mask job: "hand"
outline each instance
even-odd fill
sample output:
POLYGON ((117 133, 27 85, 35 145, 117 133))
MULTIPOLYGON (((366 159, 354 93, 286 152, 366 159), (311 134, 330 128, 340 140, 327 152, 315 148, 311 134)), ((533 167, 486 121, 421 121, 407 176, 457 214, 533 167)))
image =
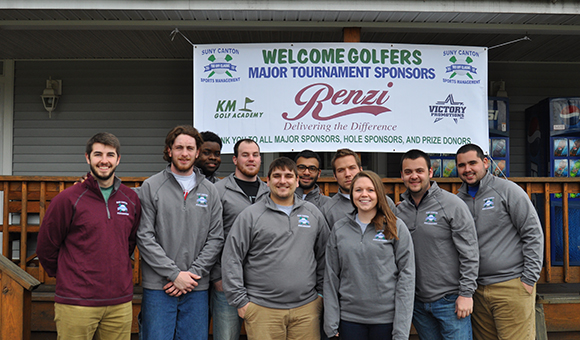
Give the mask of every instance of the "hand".
POLYGON ((187 271, 181 271, 176 279, 172 282, 163 287, 167 294, 174 296, 179 296, 187 293, 192 291, 198 284, 195 280, 199 280, 201 277, 197 275, 187 271))
POLYGON ((215 290, 219 292, 223 292, 223 287, 222 280, 221 280, 214 282, 214 286, 215 290))
POLYGON ((523 282, 521 282, 524 287, 529 294, 532 294, 533 290, 534 287, 527 284, 523 282))
POLYGON ((247 304, 240 308, 238 308, 238 314, 240 318, 244 319, 244 317, 246 313, 247 308, 249 304, 248 302, 247 304))
POLYGON ((455 313, 457 314, 457 318, 460 319, 464 318, 470 315, 473 311, 473 300, 474 299, 461 296, 458 296, 458 297, 455 304, 455 313))
POLYGON ((181 296, 183 293, 175 287, 173 282, 170 281, 170 282, 166 284, 163 288, 163 289, 165 292, 167 294, 171 296, 176 297, 181 296))

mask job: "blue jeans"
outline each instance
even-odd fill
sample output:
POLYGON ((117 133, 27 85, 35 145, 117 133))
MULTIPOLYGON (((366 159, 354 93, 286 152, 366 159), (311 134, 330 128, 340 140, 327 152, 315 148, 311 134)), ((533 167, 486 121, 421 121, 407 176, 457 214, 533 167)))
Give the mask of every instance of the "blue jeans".
POLYGON ((157 290, 143 289, 143 296, 141 309, 142 319, 142 340, 207 340, 209 331, 208 291, 193 291, 178 297, 173 297, 167 294, 162 290, 157 290))
POLYGON ((211 292, 210 305, 213 322, 213 340, 238 340, 240 336, 240 333, 243 321, 238 315, 237 308, 229 305, 226 299, 224 292, 219 292, 212 287, 211 292))
POLYGON ((462 319, 458 319, 455 310, 455 305, 458 295, 448 295, 436 301, 429 303, 424 303, 415 299, 413 317, 413 323, 421 340, 438 340, 442 339, 451 340, 472 340, 471 315, 462 319))
POLYGON ((352 322, 341 320, 339 326, 339 336, 341 340, 392 340, 393 323, 383 324, 364 324, 352 322))

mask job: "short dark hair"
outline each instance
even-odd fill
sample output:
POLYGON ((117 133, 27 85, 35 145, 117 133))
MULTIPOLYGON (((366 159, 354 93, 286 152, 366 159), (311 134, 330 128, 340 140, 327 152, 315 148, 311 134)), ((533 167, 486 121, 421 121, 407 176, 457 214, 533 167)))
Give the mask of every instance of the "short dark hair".
POLYGON ((298 177, 298 173, 296 164, 294 161, 287 157, 280 157, 271 162, 267 176, 269 178, 274 170, 279 169, 287 169, 295 173, 296 177, 298 177))
POLYGON ((222 142, 222 141, 218 135, 210 131, 203 131, 205 132, 201 132, 200 134, 203 140, 203 142, 214 142, 218 144, 221 150, 223 145, 222 142))
POLYGON ((414 160, 419 158, 423 158, 426 162, 427 166, 427 169, 431 169, 431 163, 429 155, 423 151, 418 149, 414 149, 407 151, 401 158, 400 165, 401 171, 403 167, 403 162, 405 159, 409 159, 414 160))
POLYGON ((321 164, 321 159, 319 155, 311 150, 307 150, 304 150, 297 154, 294 160, 297 163, 298 158, 302 157, 303 158, 315 158, 318 162, 320 168, 321 164))
POLYGON ((115 148, 117 155, 120 155, 120 143, 117 137, 111 133, 105 132, 100 132, 91 137, 87 142, 85 151, 87 155, 91 154, 93 147, 94 143, 99 143, 105 145, 110 146, 115 148))
POLYGON ((165 147, 163 152, 164 154, 164 160, 171 163, 171 158, 169 152, 173 145, 175 140, 178 136, 183 134, 188 135, 194 138, 196 143, 196 147, 199 149, 203 142, 203 140, 197 129, 190 125, 181 125, 173 128, 167 135, 165 141, 165 147))
POLYGON ((474 144, 465 144, 458 149, 456 153, 455 158, 456 164, 457 162, 457 154, 461 154, 466 153, 471 151, 475 151, 477 155, 477 157, 481 159, 483 161, 486 157, 483 151, 478 145, 474 144))
POLYGON ((255 143, 258 148, 260 151, 260 148, 257 142, 251 139, 247 138, 237 141, 236 144, 234 146, 234 156, 237 157, 238 157, 238 150, 241 143, 255 143))
POLYGON ((336 173, 336 170, 335 163, 337 159, 348 156, 353 156, 358 167, 360 168, 362 167, 360 158, 359 157, 355 152, 349 149, 345 148, 337 150, 331 161, 331 165, 333 170, 333 173, 336 173))

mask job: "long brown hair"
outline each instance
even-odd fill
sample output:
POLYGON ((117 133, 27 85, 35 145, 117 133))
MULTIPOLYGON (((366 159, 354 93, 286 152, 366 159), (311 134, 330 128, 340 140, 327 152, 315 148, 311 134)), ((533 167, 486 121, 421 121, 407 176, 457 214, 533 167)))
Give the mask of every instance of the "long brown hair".
POLYGON ((384 187, 380 178, 377 174, 371 171, 361 171, 356 174, 352 181, 350 193, 351 204, 357 209, 353 199, 354 186, 357 180, 363 177, 370 179, 373 184, 377 197, 377 213, 370 222, 375 226, 375 231, 384 231, 384 234, 387 239, 398 239, 397 235, 396 218, 393 212, 389 207, 385 194, 384 187))

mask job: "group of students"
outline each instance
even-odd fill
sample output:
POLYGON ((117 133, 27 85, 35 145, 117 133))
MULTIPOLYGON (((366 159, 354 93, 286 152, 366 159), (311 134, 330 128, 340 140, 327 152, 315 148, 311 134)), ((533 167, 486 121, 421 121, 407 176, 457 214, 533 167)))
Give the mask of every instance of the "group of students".
POLYGON ((114 173, 120 159, 120 145, 116 137, 106 133, 96 134, 87 144, 86 159, 91 168, 87 179, 53 198, 40 227, 37 254, 48 275, 56 276, 55 319, 61 339, 126 339, 130 336, 132 287, 130 257, 137 242, 142 259, 143 302, 141 308, 141 339, 207 339, 210 307, 214 340, 238 340, 243 321, 249 339, 318 339, 337 336, 343 339, 408 339, 412 321, 421 339, 535 339, 534 313, 535 285, 540 273, 543 255, 543 233, 537 214, 526 193, 514 183, 489 175, 487 159, 478 145, 461 146, 456 155, 458 174, 463 183, 457 196, 441 189, 433 180, 429 155, 417 149, 406 152, 401 159, 401 177, 407 189, 398 206, 386 195, 380 177, 372 171, 363 171, 359 156, 350 149, 338 149, 330 164, 340 190, 332 198, 322 195, 316 182, 321 172, 319 155, 307 149, 291 160, 283 156, 270 163, 265 183, 258 176, 261 165, 259 145, 251 139, 239 140, 234 147, 235 172, 219 181, 214 175, 221 162, 221 140, 210 131, 200 134, 192 126, 178 126, 168 133, 163 154, 168 168, 146 180, 136 194, 122 185, 114 173))

